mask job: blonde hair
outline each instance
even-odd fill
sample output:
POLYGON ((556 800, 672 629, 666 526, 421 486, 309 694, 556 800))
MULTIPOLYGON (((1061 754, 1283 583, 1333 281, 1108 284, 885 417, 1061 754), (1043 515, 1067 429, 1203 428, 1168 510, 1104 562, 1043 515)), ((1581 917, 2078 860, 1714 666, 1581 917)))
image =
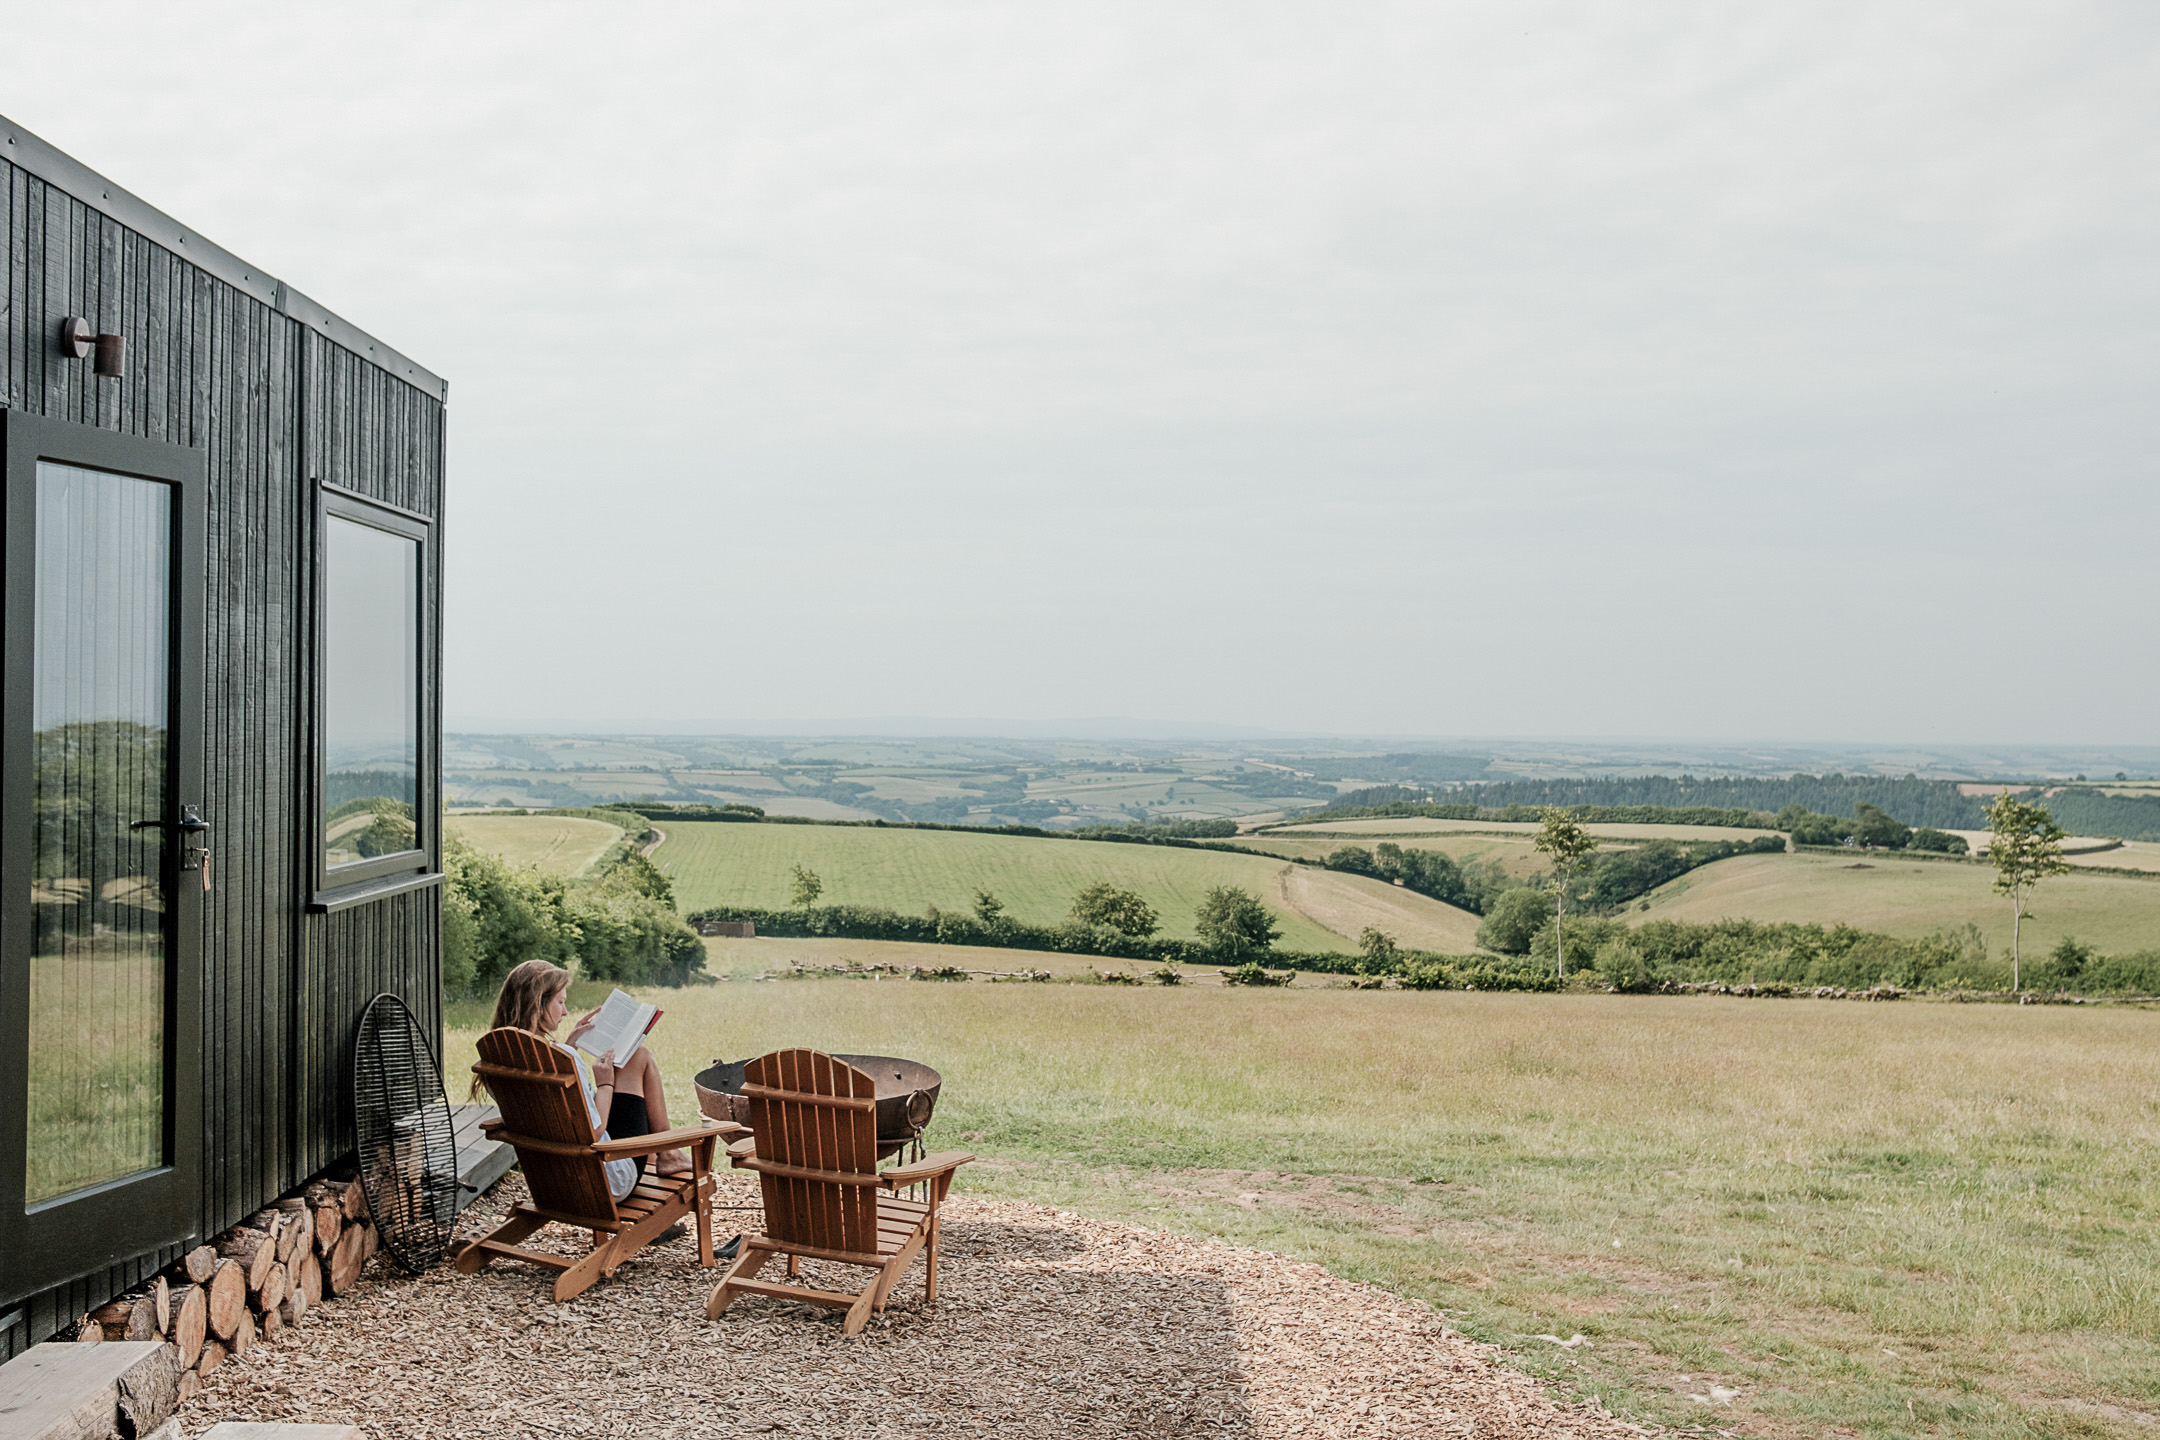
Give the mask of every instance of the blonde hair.
MULTIPOLYGON (((545 1011, 556 997, 566 992, 573 977, 569 971, 544 960, 535 959, 518 964, 505 977, 497 997, 491 1029, 514 1028, 547 1040, 552 1032, 542 1028, 545 1011)), ((486 1089, 484 1083, 476 1076, 470 1093, 475 1099, 486 1089)))

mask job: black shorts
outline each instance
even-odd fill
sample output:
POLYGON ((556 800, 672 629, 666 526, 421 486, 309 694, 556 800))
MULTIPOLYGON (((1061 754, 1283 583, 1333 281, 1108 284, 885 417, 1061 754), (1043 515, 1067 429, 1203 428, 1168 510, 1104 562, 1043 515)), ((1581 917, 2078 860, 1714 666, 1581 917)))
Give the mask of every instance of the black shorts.
MULTIPOLYGON (((610 1139, 625 1140, 653 1133, 646 1103, 641 1095, 617 1093, 611 1103, 605 1129, 610 1139)), ((632 1157, 641 1178, 645 1172, 649 1156, 632 1157)))

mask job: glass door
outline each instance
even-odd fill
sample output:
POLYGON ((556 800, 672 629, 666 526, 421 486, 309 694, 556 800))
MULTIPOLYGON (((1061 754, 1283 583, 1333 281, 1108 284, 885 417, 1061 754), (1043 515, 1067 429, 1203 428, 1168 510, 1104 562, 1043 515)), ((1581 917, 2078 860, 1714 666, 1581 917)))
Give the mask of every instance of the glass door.
POLYGON ((197 1003, 201 900, 210 878, 195 742, 200 691, 199 564, 199 490, 180 463, 192 454, 104 433, 8 417, 8 833, 7 906, 5 1017, 8 1045, 0 1181, 9 1222, 0 1236, 0 1289, 19 1294, 181 1238, 194 1216, 197 1003))

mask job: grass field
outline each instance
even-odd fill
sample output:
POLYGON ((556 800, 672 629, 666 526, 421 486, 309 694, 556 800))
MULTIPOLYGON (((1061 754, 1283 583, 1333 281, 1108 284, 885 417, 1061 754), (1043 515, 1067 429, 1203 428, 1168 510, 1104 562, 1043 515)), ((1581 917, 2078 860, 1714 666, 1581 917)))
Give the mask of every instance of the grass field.
MULTIPOLYGON (((1843 923, 1902 936, 1919 936, 1973 922, 1981 926, 1993 953, 2007 954, 2012 922, 2009 900, 1991 893, 1993 869, 1977 864, 1894 860, 1874 851, 1854 858, 1816 854, 1739 856, 1704 867, 1667 884, 1647 897, 1648 910, 1630 910, 1629 920, 1661 918, 1705 922, 1731 917, 1770 921, 1843 923)), ((2026 955, 2040 953, 2068 934, 2111 954, 2160 947, 2160 881, 2075 873, 2042 881, 2023 929, 2026 955)))
MULTIPOLYGON (((683 1111, 698 1066, 792 1044, 921 1058, 947 1079, 931 1139, 984 1157, 961 1172, 962 1188, 1273 1249, 1432 1303, 1461 1328, 1632 1419, 1747 1434, 2020 1437, 2154 1433, 2138 1419, 2160 1412, 2160 1166, 2160 1014, 2145 1010, 1436 993, 817 980, 649 992, 669 1012, 653 1040, 683 1111), (1566 1351, 1535 1337, 1579 1334, 1590 1342, 1566 1351), (1712 1385, 1739 1392, 1731 1404, 1704 1408, 1712 1385)), ((787 954, 873 958, 905 947, 764 939, 715 950, 715 968, 784 965, 787 954)), ((484 1007, 468 1002, 450 1013, 448 1071, 465 1076, 484 1007)), ((990 969, 1039 958, 978 951, 990 969)))
MULTIPOLYGON (((1527 836, 1494 836, 1470 833, 1438 835, 1302 837, 1278 832, 1242 836, 1231 842, 1264 854, 1320 859, 1348 844, 1360 845, 1369 850, 1381 842, 1397 843, 1404 849, 1428 850, 1446 854, 1460 863, 1497 860, 1510 878, 1523 879, 1550 869, 1548 860, 1536 851, 1527 836)), ((1617 843, 1612 848, 1627 848, 1617 843)))
POLYGON ((446 817, 445 832, 478 849, 495 853, 513 862, 534 865, 549 872, 570 877, 582 875, 626 833, 622 828, 600 821, 569 816, 475 815, 446 817))
POLYGON ((1388 929, 1401 943, 1424 945, 1449 936, 1449 949, 1469 949, 1478 917, 1382 882, 1348 875, 1283 876, 1288 867, 1273 857, 1174 848, 934 831, 682 822, 663 826, 669 837, 652 858, 669 876, 683 912, 724 904, 783 908, 790 900, 789 867, 801 863, 825 880, 823 903, 871 904, 918 915, 927 906, 967 911, 979 886, 995 892, 1015 919, 1046 924, 1063 920, 1080 889, 1105 881, 1137 891, 1159 912, 1165 935, 1193 938, 1192 913, 1209 887, 1239 885, 1264 901, 1282 921, 1284 948, 1317 951, 1349 949, 1366 924, 1388 929))
MULTIPOLYGON (((1385 839, 1404 843, 1410 838, 1467 835, 1536 835, 1541 827, 1537 822, 1459 821, 1417 818, 1377 818, 1287 825, 1272 831, 1269 835, 1327 837, 1369 844, 1385 839)), ((1582 828, 1602 839, 1637 841, 1664 839, 1683 841, 1714 839, 1751 839, 1777 832, 1757 828, 1699 825, 1592 823, 1582 828)))
POLYGON ((2160 843, 2148 841, 2125 842, 2114 849, 2064 857, 2068 863, 2077 866, 2132 869, 2160 873, 2160 843))

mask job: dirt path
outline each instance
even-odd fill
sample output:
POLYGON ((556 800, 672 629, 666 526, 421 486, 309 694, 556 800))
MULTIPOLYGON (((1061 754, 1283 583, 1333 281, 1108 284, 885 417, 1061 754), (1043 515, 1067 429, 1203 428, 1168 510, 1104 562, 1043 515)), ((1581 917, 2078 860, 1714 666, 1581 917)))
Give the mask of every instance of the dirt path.
POLYGON ((654 838, 640 849, 640 854, 644 857, 649 859, 653 854, 668 838, 666 832, 654 826, 652 830, 654 838))
MULTIPOLYGON (((1280 1256, 1078 1217, 1042 1206, 958 1197, 948 1204, 939 1302, 923 1305, 920 1265, 899 1285, 893 1305, 855 1341, 841 1337, 837 1311, 750 1297, 711 1323, 702 1308, 718 1272, 697 1268, 690 1239, 646 1253, 566 1307, 550 1303, 541 1271, 509 1262, 469 1279, 441 1266, 415 1279, 389 1272, 218 1372, 181 1415, 190 1434, 219 1419, 358 1424, 369 1436, 445 1440, 582 1435, 664 1440, 759 1435, 901 1437, 1203 1436, 1256 1440, 1315 1440, 1319 1437, 1628 1437, 1644 1433, 1494 1362, 1495 1352, 1450 1330, 1425 1307, 1280 1256)), ((514 1172, 461 1222, 468 1234, 523 1194, 514 1172)), ((572 1251, 584 1242, 555 1226, 527 1243, 572 1251)), ((722 1175, 721 1204, 751 1198, 744 1176, 722 1175)))

